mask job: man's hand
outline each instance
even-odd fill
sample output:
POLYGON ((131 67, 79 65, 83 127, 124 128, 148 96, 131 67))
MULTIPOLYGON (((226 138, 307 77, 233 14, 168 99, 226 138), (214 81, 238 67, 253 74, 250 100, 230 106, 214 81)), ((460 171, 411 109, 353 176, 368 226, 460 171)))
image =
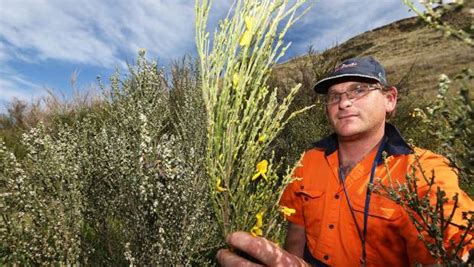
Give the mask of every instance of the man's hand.
POLYGON ((255 237, 245 232, 234 232, 227 236, 226 241, 231 247, 243 252, 259 261, 261 263, 254 263, 236 254, 228 249, 223 249, 219 250, 216 257, 220 265, 229 267, 236 266, 263 266, 261 265, 270 266, 310 266, 300 258, 290 253, 279 247, 274 243, 264 238, 259 237, 255 237))

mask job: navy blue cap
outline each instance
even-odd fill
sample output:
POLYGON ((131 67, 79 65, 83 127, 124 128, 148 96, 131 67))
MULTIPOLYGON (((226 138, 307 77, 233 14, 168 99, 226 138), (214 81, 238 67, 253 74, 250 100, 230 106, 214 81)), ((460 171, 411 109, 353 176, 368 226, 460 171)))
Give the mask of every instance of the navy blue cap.
POLYGON ((327 94, 329 87, 337 83, 341 78, 352 77, 358 77, 371 79, 376 81, 380 83, 385 86, 388 86, 385 71, 382 65, 372 57, 368 56, 369 57, 361 57, 348 59, 344 61, 339 65, 331 72, 324 78, 319 81, 315 84, 314 89, 316 93, 323 94, 327 94))

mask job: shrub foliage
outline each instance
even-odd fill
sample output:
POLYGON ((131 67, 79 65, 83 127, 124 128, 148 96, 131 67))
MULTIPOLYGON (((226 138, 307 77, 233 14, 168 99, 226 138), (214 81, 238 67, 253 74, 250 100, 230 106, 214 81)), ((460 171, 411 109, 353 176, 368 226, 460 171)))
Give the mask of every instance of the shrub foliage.
MULTIPOLYGON (((106 91, 104 98, 107 103, 101 112, 92 113, 73 125, 63 124, 57 126, 57 132, 50 133, 41 123, 22 136, 22 144, 27 148, 24 160, 20 161, 1 143, 1 164, 2 213, 1 258, 3 262, 26 264, 84 263, 94 265, 121 265, 128 264, 147 265, 206 264, 211 258, 207 255, 217 246, 214 219, 209 209, 208 189, 205 183, 201 158, 205 141, 192 127, 201 127, 200 117, 191 113, 200 110, 199 94, 188 94, 173 108, 178 109, 192 108, 188 113, 179 113, 184 118, 178 123, 171 124, 170 119, 177 111, 170 108, 170 88, 193 80, 189 64, 176 65, 172 77, 173 83, 169 82, 156 63, 146 61, 142 52, 135 67, 130 67, 130 74, 121 82, 116 74, 111 80, 111 90, 106 91)), ((181 87, 182 93, 191 92, 191 88, 181 87)))

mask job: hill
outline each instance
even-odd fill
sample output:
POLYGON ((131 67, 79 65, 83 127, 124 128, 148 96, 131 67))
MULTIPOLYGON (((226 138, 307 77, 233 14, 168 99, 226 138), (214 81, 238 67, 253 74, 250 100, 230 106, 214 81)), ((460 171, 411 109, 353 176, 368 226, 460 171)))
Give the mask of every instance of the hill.
MULTIPOLYGON (((349 57, 370 55, 375 57, 385 66, 389 83, 397 85, 401 92, 410 90, 427 97, 434 96, 439 74, 444 73, 451 77, 464 68, 469 67, 474 68, 474 49, 453 37, 449 37, 427 25, 416 17, 401 20, 382 27, 371 30, 356 36, 345 42, 320 54, 306 55, 281 64, 274 70, 278 77, 285 76, 290 81, 301 81, 303 66, 310 66, 308 62, 329 68, 335 64, 334 59, 341 61, 349 57), (328 62, 320 62, 325 60, 328 62)), ((463 27, 468 27, 474 19, 474 1, 470 1, 463 9, 450 12, 445 16, 445 20, 452 24, 463 27)), ((322 73, 313 73, 311 78, 314 83, 322 73)), ((311 88, 304 88, 304 90, 311 90, 311 88)))

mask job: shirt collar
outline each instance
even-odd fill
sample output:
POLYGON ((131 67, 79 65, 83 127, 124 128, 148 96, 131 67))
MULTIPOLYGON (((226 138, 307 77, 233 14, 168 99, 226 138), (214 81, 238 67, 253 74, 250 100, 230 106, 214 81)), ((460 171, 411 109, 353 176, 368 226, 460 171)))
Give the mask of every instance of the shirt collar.
MULTIPOLYGON (((385 126, 385 135, 384 133, 385 145, 384 150, 389 156, 394 155, 405 155, 413 153, 412 149, 403 138, 397 128, 390 123, 386 123, 385 126)), ((325 150, 325 155, 327 156, 335 152, 338 148, 337 137, 335 133, 320 140, 313 144, 313 147, 325 150)))

